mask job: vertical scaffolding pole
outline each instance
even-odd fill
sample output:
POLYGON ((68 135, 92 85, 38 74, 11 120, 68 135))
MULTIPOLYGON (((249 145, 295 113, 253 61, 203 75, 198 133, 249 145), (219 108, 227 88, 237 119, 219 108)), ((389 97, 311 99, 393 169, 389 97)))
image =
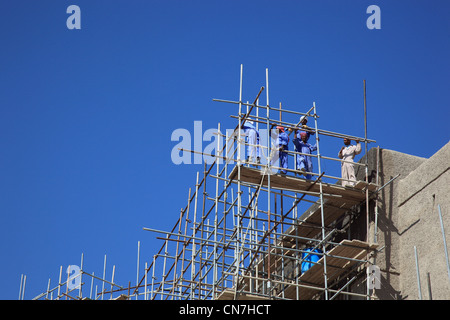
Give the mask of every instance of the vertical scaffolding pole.
POLYGON ((82 277, 83 271, 84 255, 82 252, 81 257, 80 273, 79 275, 80 279, 79 294, 79 299, 82 299, 82 277))
MULTIPOLYGON (((366 161, 366 165, 368 164, 367 149, 367 109, 366 90, 366 80, 364 80, 364 129, 365 147, 366 161)), ((366 180, 368 177, 368 169, 366 166, 366 180)), ((367 183, 367 180, 366 181, 367 183)))
POLYGON ((147 262, 145 262, 145 273, 144 278, 145 276, 144 289, 144 300, 148 300, 147 287, 147 262))
POLYGON ((218 123, 217 139, 216 152, 217 157, 215 158, 216 166, 216 189, 215 206, 214 229, 214 236, 213 269, 213 278, 212 297, 216 297, 217 274, 218 270, 217 265, 217 253, 218 247, 217 242, 218 214, 219 198, 218 200, 219 192, 219 176, 220 172, 219 169, 220 145, 220 140, 221 138, 220 123, 218 123))
POLYGON ((25 291, 26 283, 27 276, 25 274, 23 280, 22 293, 21 300, 24 300, 24 295, 25 291))
MULTIPOLYGON (((207 196, 206 189, 207 177, 206 162, 204 162, 204 166, 203 185, 202 206, 201 221, 201 239, 205 239, 204 235, 205 233, 204 229, 205 223, 205 216, 206 194, 207 196)), ((199 297, 201 300, 202 296, 202 283, 204 279, 204 272, 203 251, 205 242, 201 240, 200 247, 199 272, 199 285, 198 283, 199 291, 199 297)))
MULTIPOLYGON (((168 255, 168 250, 169 234, 166 235, 165 246, 163 264, 163 273, 161 281, 161 300, 163 300, 164 296, 164 291, 165 283, 167 276, 166 271, 166 267, 168 255)), ((136 299, 137 301, 138 294, 137 292, 136 295, 136 299)))
POLYGON ((50 288, 50 284, 51 282, 49 277, 49 279, 47 289, 46 295, 46 299, 48 299, 48 296, 50 288))
POLYGON ((59 280, 58 284, 57 299, 58 301, 60 298, 60 291, 61 287, 62 273, 62 266, 60 266, 59 280))
POLYGON ((238 128, 238 136, 237 147, 238 157, 237 162, 238 170, 238 191, 237 198, 238 206, 237 210, 236 229, 236 237, 235 260, 235 290, 234 294, 235 300, 237 297, 237 293, 239 281, 239 274, 241 250, 241 245, 240 241, 241 233, 241 220, 240 218, 242 213, 241 180, 241 135, 242 119, 241 115, 242 109, 242 98, 243 76, 243 66, 241 63, 240 76, 239 103, 239 115, 238 128))
POLYGON ((24 276, 25 275, 21 274, 20 284, 19 291, 19 295, 18 300, 23 300, 21 299, 22 295, 23 279, 24 276))
POLYGON ((420 277, 419 266, 417 250, 416 246, 414 246, 415 261, 416 265, 416 271, 417 279, 418 291, 419 299, 422 300, 421 284, 420 277))
POLYGON ((153 259, 152 265, 153 267, 152 273, 151 290, 151 300, 153 300, 155 296, 154 293, 154 282, 155 278, 156 260, 155 262, 156 258, 154 254, 153 259))
POLYGON ((432 294, 431 285, 430 274, 431 273, 427 272, 427 286, 428 290, 429 300, 432 300, 432 294))
MULTIPOLYGON (((196 220, 197 215, 197 211, 199 184, 199 172, 197 172, 196 181, 196 185, 194 201, 194 216, 193 220, 192 237, 195 237, 197 221, 196 220)), ((194 280, 195 276, 196 265, 195 258, 197 253, 196 252, 196 243, 194 239, 192 246, 191 255, 191 280, 192 282, 194 280)), ((195 289, 194 284, 195 283, 191 282, 190 287, 190 288, 191 299, 194 299, 195 295, 195 289)))
POLYGON ((89 299, 93 300, 92 299, 92 295, 93 287, 94 277, 95 275, 93 271, 92 274, 91 281, 90 294, 89 299))
POLYGON ((67 277, 67 279, 65 283, 66 285, 66 293, 65 298, 67 301, 68 297, 69 283, 70 276, 69 269, 66 269, 67 277))
POLYGON ((438 211, 440 220, 441 230, 443 238, 443 241, 445 256, 447 267, 447 271, 449 280, 450 282, 450 264, 448 255, 446 239, 445 234, 443 221, 440 204, 438 204, 438 211))
POLYGON ((113 265, 112 275, 111 282, 111 288, 110 299, 112 299, 113 295, 113 286, 114 282, 115 270, 115 265, 113 265))
MULTIPOLYGON (((227 204, 228 196, 227 181, 225 180, 224 179, 223 186, 225 190, 224 199, 223 213, 224 211, 223 222, 223 226, 222 243, 223 247, 222 266, 222 281, 221 279, 222 287, 222 292, 226 286, 224 273, 225 271, 225 257, 227 249, 226 237, 227 219, 227 204)), ((228 178, 228 160, 225 160, 224 165, 224 176, 228 178)), ((227 150, 228 136, 228 132, 226 132, 226 137, 225 144, 223 150, 224 152, 225 150, 225 157, 227 157, 226 150, 227 150)))
MULTIPOLYGON (((322 240, 323 256, 324 262, 323 260, 324 270, 324 286, 325 300, 328 300, 328 294, 327 265, 326 242, 325 227, 324 208, 323 191, 322 180, 320 176, 319 178, 320 201, 321 219, 321 230, 322 240)), ((316 137, 317 150, 318 168, 319 173, 321 173, 321 156, 319 144, 319 137, 317 121, 317 115, 315 102, 313 102, 314 114, 316 137)))
MULTIPOLYGON (((379 212, 378 214, 379 196, 377 191, 376 195, 374 207, 374 243, 378 243, 378 220, 379 212)), ((380 154, 380 150, 379 145, 376 150, 376 184, 378 187, 379 181, 379 166, 380 154)), ((372 293, 373 294, 369 295, 370 291, 369 284, 368 287, 368 296, 373 297, 375 297, 375 288, 372 288, 372 293)), ((376 265, 377 259, 377 257, 376 252, 373 257, 373 265, 376 265)), ((367 276, 369 276, 370 271, 368 265, 367 270, 367 276)))
MULTIPOLYGON (((178 225, 178 233, 177 237, 175 253, 174 258, 175 259, 173 267, 173 280, 171 292, 175 295, 172 295, 171 300, 173 300, 175 296, 176 287, 178 286, 177 272, 179 256, 181 253, 179 254, 180 237, 181 233, 183 217, 184 213, 184 209, 180 209, 180 213, 178 225)), ((188 199, 188 205, 189 203, 190 196, 188 199)))
MULTIPOLYGON (((374 207, 375 213, 374 232, 374 243, 377 243, 378 241, 378 198, 379 200, 378 192, 376 193, 375 204, 375 209, 374 207)), ((377 151, 376 160, 376 184, 378 187, 379 183, 379 166, 380 154, 380 150, 379 145, 376 150, 377 151)))
MULTIPOLYGON (((185 219, 185 224, 184 235, 187 236, 188 228, 188 223, 190 222, 189 217, 190 212, 191 194, 191 188, 189 188, 188 199, 187 211, 185 219)), ((184 278, 184 265, 187 248, 187 245, 185 241, 183 244, 182 264, 181 265, 182 274, 181 272, 181 282, 183 282, 184 278)))
POLYGON ((140 256, 140 241, 138 241, 137 258, 137 266, 136 283, 136 300, 138 300, 139 293, 139 287, 138 289, 139 283, 139 274, 140 256))
POLYGON ((368 156, 367 151, 368 153, 367 140, 367 112, 366 91, 366 80, 364 80, 364 132, 365 143, 364 141, 365 149, 365 175, 366 189, 365 187, 366 195, 366 241, 369 241, 369 209, 368 188, 367 186, 369 181, 368 180, 368 156))
MULTIPOLYGON (((271 234, 270 236, 271 228, 271 190, 270 179, 271 175, 270 166, 270 158, 268 162, 267 186, 267 190, 268 196, 267 195, 268 210, 268 223, 267 232, 269 233, 267 236, 267 249, 268 259, 267 276, 268 274, 267 288, 268 294, 270 299, 272 291, 271 290, 271 234)), ((269 120, 270 116, 269 93, 269 83, 268 68, 266 68, 266 111, 267 120, 268 140, 268 152, 270 145, 270 129, 269 120)), ((270 156, 270 151, 269 154, 270 156)))
POLYGON ((105 283, 106 267, 106 260, 107 258, 105 253, 104 260, 104 267, 103 272, 102 289, 101 297, 102 301, 104 297, 104 287, 105 283))
MULTIPOLYGON (((366 184, 365 191, 366 199, 365 203, 366 213, 366 241, 369 242, 369 206, 368 173, 368 157, 367 150, 368 152, 367 143, 367 113, 366 90, 366 80, 363 80, 364 90, 364 134, 365 142, 364 140, 365 152, 365 180, 366 184)), ((370 298, 370 287, 368 282, 366 288, 367 300, 371 299, 370 298)), ((369 270, 369 266, 367 266, 366 270, 366 274, 368 277, 370 272, 369 270)), ((376 232, 376 230, 373 231, 376 232)))

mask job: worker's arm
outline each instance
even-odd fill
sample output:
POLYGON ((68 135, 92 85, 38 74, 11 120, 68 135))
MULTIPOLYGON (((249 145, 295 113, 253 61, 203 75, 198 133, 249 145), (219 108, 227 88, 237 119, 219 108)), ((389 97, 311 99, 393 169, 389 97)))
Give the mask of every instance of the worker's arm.
POLYGON ((308 132, 310 135, 314 135, 315 133, 315 132, 314 128, 311 128, 305 125, 302 125, 302 128, 304 128, 304 131, 308 132))
POLYGON ((360 154, 362 149, 361 150, 361 145, 359 141, 360 140, 355 140, 356 143, 355 154, 356 155, 360 154))
POLYGON ((343 146, 340 150, 338 154, 338 156, 341 160, 343 158, 342 151, 343 151, 345 147, 343 146))

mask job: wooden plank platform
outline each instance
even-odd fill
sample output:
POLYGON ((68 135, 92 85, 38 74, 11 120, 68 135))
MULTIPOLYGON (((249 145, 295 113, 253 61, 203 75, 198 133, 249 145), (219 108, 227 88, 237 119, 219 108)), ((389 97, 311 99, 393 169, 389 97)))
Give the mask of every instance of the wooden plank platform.
MULTIPOLYGON (((289 175, 275 174, 270 174, 270 184, 271 188, 282 190, 289 189, 301 193, 307 191, 319 194, 320 190, 319 184, 309 180, 302 178, 289 175)), ((366 183, 360 180, 357 184, 358 187, 352 187, 326 183, 322 183, 322 191, 324 195, 324 198, 336 198, 338 197, 346 199, 346 202, 352 202, 355 204, 365 200, 365 192, 363 188, 366 183)), ((232 181, 237 181, 239 167, 240 169, 240 177, 241 181, 257 185, 263 184, 262 185, 267 187, 268 181, 268 175, 263 175, 262 170, 241 165, 240 166, 236 165, 233 169, 228 178, 232 181)), ((370 183, 368 189, 374 191, 376 189, 376 185, 370 183)))

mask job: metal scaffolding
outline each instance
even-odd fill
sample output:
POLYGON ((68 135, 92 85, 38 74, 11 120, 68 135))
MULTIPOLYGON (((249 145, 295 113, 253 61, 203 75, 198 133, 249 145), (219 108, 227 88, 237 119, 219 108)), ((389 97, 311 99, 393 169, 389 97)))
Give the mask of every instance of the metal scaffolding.
MULTIPOLYGON (((188 192, 187 202, 171 231, 146 227, 142 229, 154 233, 162 242, 161 248, 146 264, 142 274, 137 271, 136 285, 125 287, 84 272, 79 273, 103 282, 102 291, 94 295, 94 300, 106 296, 157 300, 252 299, 344 299, 348 298, 371 299, 373 293, 367 280, 368 270, 377 251, 377 244, 369 238, 369 200, 380 189, 378 185, 368 182, 368 163, 352 163, 365 169, 365 181, 355 181, 353 186, 341 186, 342 178, 327 174, 322 170, 324 161, 347 162, 339 159, 322 155, 320 149, 320 136, 358 140, 366 145, 376 141, 368 139, 365 120, 365 137, 360 137, 318 129, 319 116, 315 102, 302 113, 280 106, 276 108, 269 105, 269 76, 266 68, 266 82, 256 95, 252 103, 243 103, 243 68, 241 64, 239 101, 213 99, 214 102, 238 105, 237 122, 235 130, 222 133, 220 123, 217 129, 215 154, 201 154, 212 159, 210 164, 204 163, 204 172, 197 172, 195 184, 188 192), (302 172, 295 166, 286 170, 286 174, 278 173, 282 169, 277 160, 280 152, 276 144, 276 126, 286 127, 292 138, 297 130, 310 131, 317 147, 316 154, 305 154, 298 151, 285 151, 295 164, 297 156, 305 155, 312 158, 317 172, 302 172), (250 144, 241 129, 245 121, 253 121, 258 131, 266 133, 260 135, 261 161, 253 161, 245 155, 250 144), (364 239, 353 239, 347 231, 364 209, 366 213, 364 239), (314 126, 302 127, 299 121, 285 121, 302 116, 312 120, 314 126), (354 283, 366 284, 367 290, 352 290, 354 283), (258 104, 264 91, 266 95, 266 105, 258 104), (305 179, 304 174, 311 174, 312 180, 305 179)), ((57 287, 35 298, 49 298, 49 293, 58 290, 57 298, 70 296, 70 292, 61 293, 61 278, 57 287)), ((83 297, 80 285, 78 299, 83 297)), ((181 150, 187 152, 198 153, 198 151, 181 150)))

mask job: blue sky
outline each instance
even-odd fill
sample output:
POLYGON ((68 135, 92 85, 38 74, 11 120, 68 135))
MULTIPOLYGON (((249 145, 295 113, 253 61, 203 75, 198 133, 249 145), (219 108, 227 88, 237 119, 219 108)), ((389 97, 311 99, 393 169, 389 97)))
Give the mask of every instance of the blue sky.
MULTIPOLYGON (((214 102, 212 98, 238 100, 240 64, 244 68, 243 100, 253 101, 260 87, 265 85, 265 72, 268 67, 270 104, 304 112, 315 102, 320 117, 319 128, 364 137, 363 80, 367 82, 368 135, 377 146, 428 158, 448 142, 450 51, 450 4, 447 0, 383 1, 347 0, 285 1, 185 1, 117 0, 29 1, 1 1, 0 8, 0 195, 1 259, 0 299, 18 299, 21 273, 27 275, 25 299, 30 299, 46 290, 48 278, 55 286, 60 268, 79 263, 83 252, 86 271, 101 275, 105 253, 107 257, 107 277, 111 277, 112 266, 116 265, 116 281, 124 286, 136 280, 137 242, 141 242, 141 267, 162 246, 152 233, 142 231, 143 227, 170 230, 187 200, 189 187, 194 187, 196 172, 203 169, 202 165, 174 165, 170 153, 177 142, 170 141, 172 132, 180 127, 193 132, 194 121, 202 121, 203 128, 233 128, 237 125, 229 116, 237 112, 236 106, 214 102), (81 31, 66 28, 67 7, 72 4, 81 7, 81 31), (381 30, 368 30, 366 8, 373 3, 381 8, 381 30)), ((336 157, 342 141, 324 138, 321 154, 336 157)))

